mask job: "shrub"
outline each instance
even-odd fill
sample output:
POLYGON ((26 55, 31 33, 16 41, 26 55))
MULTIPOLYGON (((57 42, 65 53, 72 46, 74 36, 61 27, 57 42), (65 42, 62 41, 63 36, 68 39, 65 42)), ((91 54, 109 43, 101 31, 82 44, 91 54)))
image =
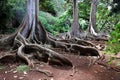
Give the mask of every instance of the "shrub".
POLYGON ((55 24, 56 18, 54 17, 50 14, 46 12, 40 11, 39 18, 41 22, 47 31, 53 33, 53 25, 55 24))
POLYGON ((39 18, 47 31, 51 32, 52 34, 56 35, 61 32, 67 32, 69 28, 70 24, 69 15, 68 16, 66 12, 61 15, 62 16, 56 17, 55 17, 50 14, 46 12, 40 11, 39 18))
POLYGON ((17 23, 16 25, 16 22, 18 22, 20 23, 20 20, 21 22, 25 12, 25 6, 24 6, 26 1, 24 0, 1 0, 0 3, 0 9, 1 7, 0 12, 0 33, 10 33, 15 31, 13 27, 17 27, 20 25, 17 23), (10 30, 11 29, 13 30, 10 30))
POLYGON ((16 71, 20 72, 29 71, 31 69, 26 65, 21 65, 17 67, 16 70, 16 71))
POLYGON ((40 1, 40 8, 41 10, 52 14, 52 15, 56 15, 57 14, 57 10, 54 3, 50 0, 42 0, 44 1, 40 1))
POLYGON ((71 22, 70 24, 70 19, 67 11, 65 12, 60 16, 58 17, 56 22, 54 26, 54 30, 62 33, 63 32, 67 32, 69 29, 71 22))
POLYGON ((115 54, 120 51, 120 21, 115 27, 114 31, 111 32, 111 37, 109 41, 108 40, 108 44, 107 51, 110 51, 114 53, 115 54))

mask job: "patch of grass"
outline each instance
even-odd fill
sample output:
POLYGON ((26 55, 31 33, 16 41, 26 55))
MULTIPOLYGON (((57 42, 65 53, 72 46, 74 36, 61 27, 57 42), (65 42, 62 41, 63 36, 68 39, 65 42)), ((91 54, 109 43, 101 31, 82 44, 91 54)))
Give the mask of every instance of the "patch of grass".
POLYGON ((0 65, 0 70, 7 68, 5 67, 7 66, 0 65))
POLYGON ((120 62, 116 65, 119 66, 120 66, 120 62))
POLYGON ((19 66, 16 68, 16 71, 21 72, 27 71, 26 72, 30 70, 30 69, 27 65, 23 64, 19 66))
POLYGON ((120 50, 120 43, 119 42, 111 43, 107 42, 109 43, 107 47, 106 51, 111 53, 112 54, 117 54, 120 50))

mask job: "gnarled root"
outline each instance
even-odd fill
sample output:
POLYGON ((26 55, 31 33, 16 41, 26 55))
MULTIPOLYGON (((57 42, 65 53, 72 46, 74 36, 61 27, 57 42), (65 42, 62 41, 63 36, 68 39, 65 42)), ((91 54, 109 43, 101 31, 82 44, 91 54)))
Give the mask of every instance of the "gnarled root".
POLYGON ((91 43, 92 42, 87 41, 77 38, 73 38, 69 39, 61 40, 56 40, 58 41, 68 43, 76 44, 80 45, 87 46, 95 47, 95 44, 91 43))
MULTIPOLYGON (((37 44, 28 43, 25 39, 25 37, 24 39, 20 33, 19 32, 15 39, 15 43, 20 45, 20 47, 18 49, 17 55, 28 63, 29 66, 33 67, 33 64, 30 60, 25 54, 25 53, 24 49, 27 48, 31 49, 35 51, 38 51, 39 53, 39 54, 48 55, 45 57, 49 58, 47 59, 50 64, 54 64, 52 63, 57 64, 58 64, 62 66, 64 65, 71 66, 72 66, 72 64, 68 59, 54 51, 52 51, 52 50, 41 45, 37 44)), ((33 54, 35 55, 38 55, 39 57, 38 52, 37 54, 33 54)))
POLYGON ((6 64, 7 62, 7 64, 10 63, 14 63, 16 60, 16 55, 14 54, 7 54, 5 55, 0 57, 0 63, 6 64))
POLYGON ((16 36, 16 32, 15 34, 13 34, 10 36, 3 38, 0 39, 0 48, 8 49, 13 45, 15 36, 16 36))
POLYGON ((46 74, 45 75, 49 77, 53 77, 53 73, 47 70, 37 69, 32 69, 32 71, 36 71, 42 73, 46 74))
POLYGON ((68 51, 72 51, 78 53, 80 53, 80 55, 89 56, 100 56, 100 54, 97 49, 96 49, 92 47, 80 45, 76 43, 76 44, 69 41, 70 42, 66 42, 62 41, 63 42, 53 40, 49 38, 49 41, 48 42, 54 46, 52 47, 63 48, 64 48, 68 51))

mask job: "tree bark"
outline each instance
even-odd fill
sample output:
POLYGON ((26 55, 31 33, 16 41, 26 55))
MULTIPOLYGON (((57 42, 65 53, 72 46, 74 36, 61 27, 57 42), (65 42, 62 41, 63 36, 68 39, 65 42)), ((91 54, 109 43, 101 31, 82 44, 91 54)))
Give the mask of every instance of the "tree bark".
POLYGON ((27 13, 25 19, 25 21, 23 21, 22 25, 23 23, 22 28, 20 32, 22 36, 23 36, 27 39, 29 39, 33 41, 33 42, 42 43, 40 42, 45 43, 46 41, 46 32, 40 21, 38 19, 39 3, 39 0, 28 0, 27 5, 27 13))
POLYGON ((72 23, 70 31, 71 35, 72 36, 79 37, 80 33, 80 28, 78 20, 78 0, 73 0, 73 23, 72 23))
POLYGON ((98 33, 96 26, 96 17, 97 5, 99 4, 100 0, 92 0, 91 5, 90 18, 89 26, 88 29, 90 33, 96 36, 97 36, 97 31, 98 33))

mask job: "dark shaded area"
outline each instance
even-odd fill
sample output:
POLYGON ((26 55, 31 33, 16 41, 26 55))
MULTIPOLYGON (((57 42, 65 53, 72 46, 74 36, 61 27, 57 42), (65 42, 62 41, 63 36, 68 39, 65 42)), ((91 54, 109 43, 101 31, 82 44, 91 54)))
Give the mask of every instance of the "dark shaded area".
POLYGON ((54 16, 58 15, 57 14, 57 10, 56 7, 52 1, 50 0, 42 0, 38 1, 40 2, 40 10, 47 12, 53 15, 54 16))
POLYGON ((11 11, 12 6, 8 4, 8 0, 1 0, 0 3, 0 33, 5 33, 8 29, 8 27, 7 27, 9 23, 7 22, 10 20, 11 16, 12 16, 11 11))
POLYGON ((111 16, 112 15, 115 13, 119 13, 120 11, 120 0, 113 0, 113 7, 109 15, 111 16))

